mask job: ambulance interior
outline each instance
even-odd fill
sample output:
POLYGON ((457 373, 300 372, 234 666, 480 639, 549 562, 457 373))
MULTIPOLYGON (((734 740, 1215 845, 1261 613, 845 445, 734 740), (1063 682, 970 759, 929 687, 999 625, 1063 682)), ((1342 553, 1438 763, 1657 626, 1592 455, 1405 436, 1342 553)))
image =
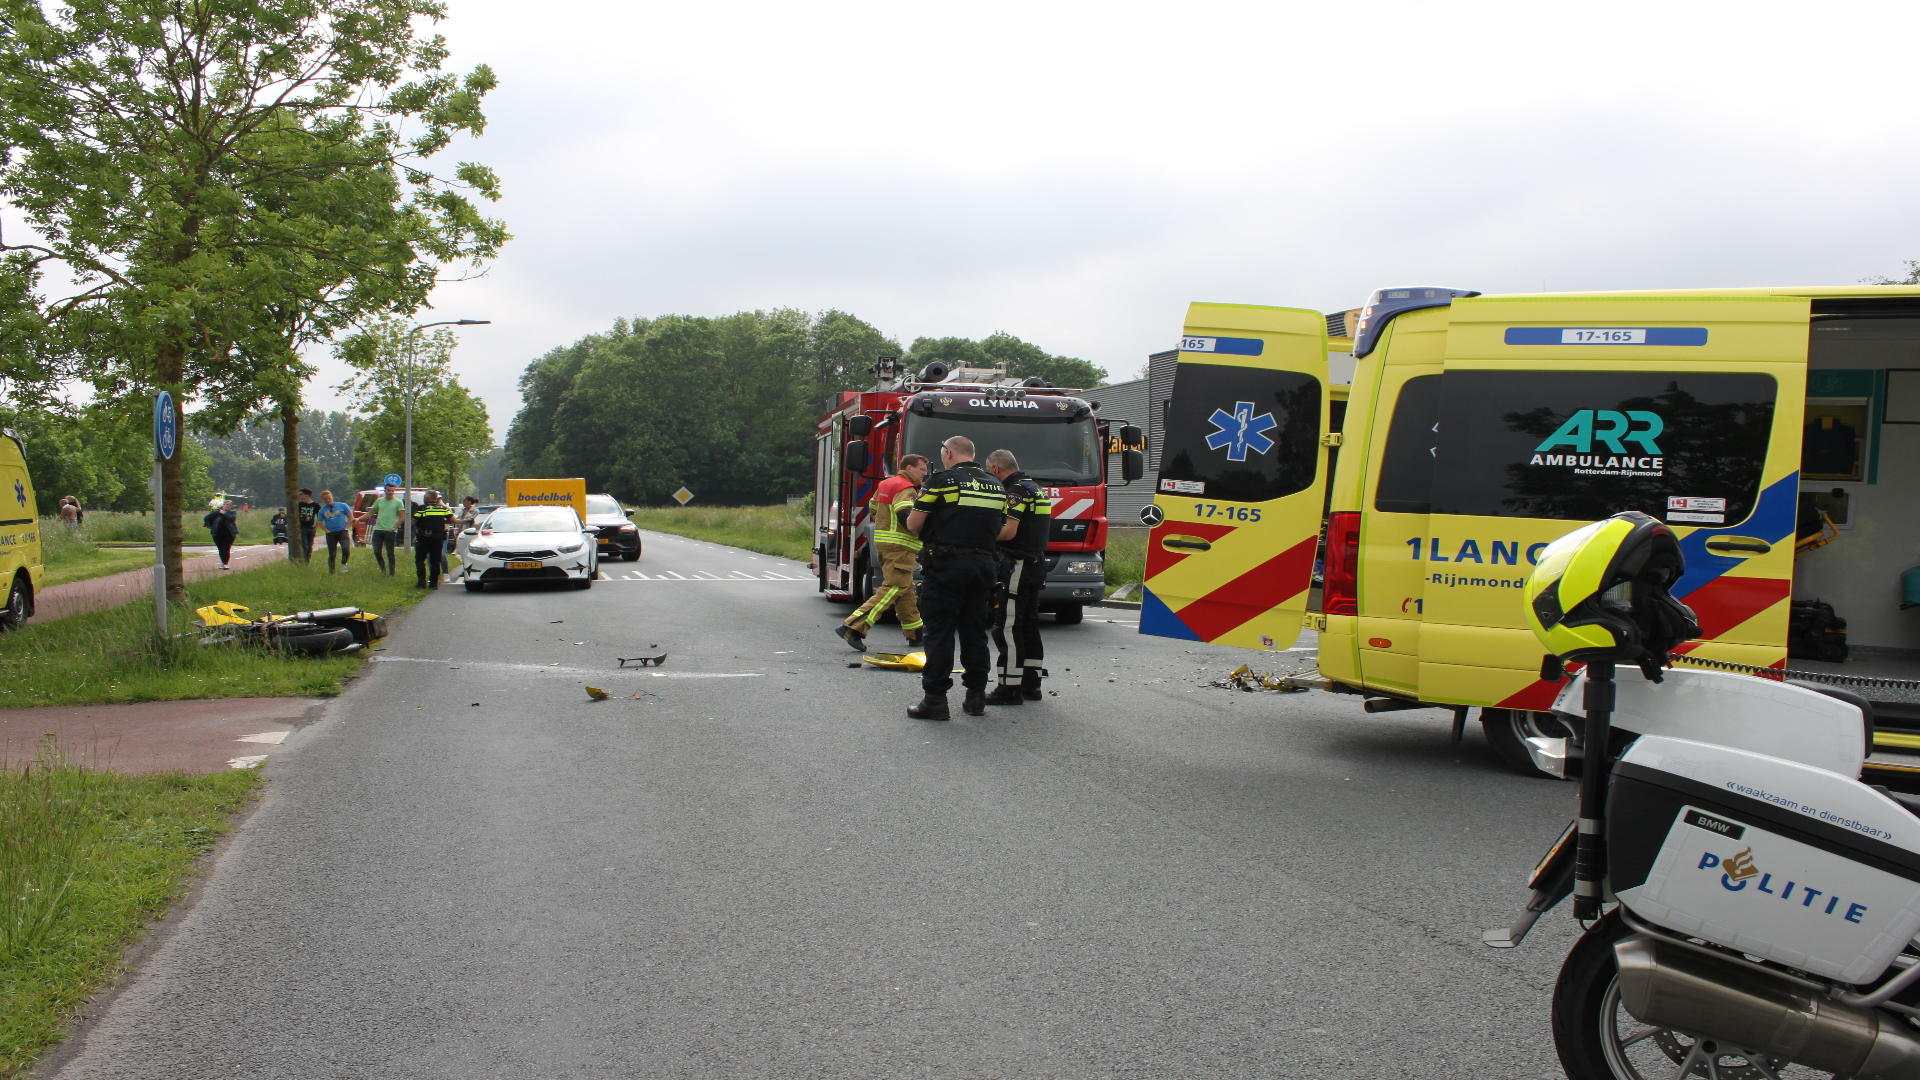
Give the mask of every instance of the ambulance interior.
POLYGON ((1845 623, 1850 651, 1863 657, 1920 658, 1920 610, 1902 607, 1919 601, 1920 573, 1902 577, 1920 565, 1920 463, 1920 312, 1872 311, 1871 302, 1817 301, 1810 333, 1808 386, 1802 454, 1798 535, 1801 552, 1794 565, 1793 600, 1826 602, 1845 623))

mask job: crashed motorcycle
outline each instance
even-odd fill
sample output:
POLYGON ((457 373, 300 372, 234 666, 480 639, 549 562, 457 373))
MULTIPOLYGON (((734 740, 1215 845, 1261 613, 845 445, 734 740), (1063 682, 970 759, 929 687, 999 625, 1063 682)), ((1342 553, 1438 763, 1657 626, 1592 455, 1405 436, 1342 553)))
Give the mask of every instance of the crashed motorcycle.
POLYGON ((1674 666, 1673 649, 1700 633, 1692 613, 1666 591, 1685 572, 1681 546, 1664 523, 1629 512, 1585 527, 1546 548, 1525 590, 1528 620, 1547 649, 1542 677, 1563 683, 1554 705, 1580 736, 1528 741, 1537 766, 1580 779, 1579 814, 1532 871, 1530 898, 1516 923, 1482 936, 1493 948, 1517 947, 1538 918, 1568 897, 1585 931, 1562 966, 1552 999, 1552 1029, 1561 1063, 1572 1080, 1656 1080, 1833 1077, 1920 1078, 1920 799, 1863 782, 1862 767, 1872 748, 1873 707, 1848 690, 1783 682, 1781 671, 1718 663, 1716 670, 1674 666))

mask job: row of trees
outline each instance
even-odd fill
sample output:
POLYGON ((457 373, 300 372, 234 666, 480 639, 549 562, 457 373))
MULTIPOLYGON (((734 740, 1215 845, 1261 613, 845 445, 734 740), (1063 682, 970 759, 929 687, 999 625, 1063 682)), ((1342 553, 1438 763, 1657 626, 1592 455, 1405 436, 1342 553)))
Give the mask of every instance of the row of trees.
MULTIPOLYGON (((406 317, 421 309, 447 266, 478 266, 508 239, 503 224, 482 214, 479 201, 498 198, 498 181, 487 167, 463 161, 442 175, 432 163, 460 134, 479 135, 486 125, 480 104, 495 82, 485 65, 461 76, 440 70, 448 52, 443 38, 421 32, 446 14, 437 0, 64 0, 0 0, 0 191, 29 228, 0 231, 0 386, 13 408, 74 416, 73 387, 91 387, 97 416, 145 405, 164 389, 186 408, 195 431, 228 434, 267 410, 280 420, 285 494, 298 486, 302 388, 313 372, 301 353, 381 317, 406 317)), ((161 469, 171 599, 182 601, 179 546, 188 455, 161 469)), ((355 355, 370 364, 393 360, 371 349, 355 355)), ((143 418, 127 428, 137 440, 148 428, 143 418)))
MULTIPOLYGON (((609 333, 589 335, 531 362, 519 380, 524 402, 505 439, 508 469, 521 476, 586 476, 590 490, 607 491, 629 501, 662 505, 684 484, 705 504, 765 504, 812 488, 815 424, 836 393, 872 386, 871 368, 878 356, 903 354, 898 342, 852 314, 831 310, 818 315, 783 308, 713 318, 676 315, 617 320, 609 333)), ((1052 355, 1009 334, 997 334, 981 341, 959 338, 919 338, 902 362, 915 368, 935 360, 989 367, 1004 360, 1011 374, 1041 376, 1062 386, 1098 386, 1107 373, 1082 360, 1052 355)))

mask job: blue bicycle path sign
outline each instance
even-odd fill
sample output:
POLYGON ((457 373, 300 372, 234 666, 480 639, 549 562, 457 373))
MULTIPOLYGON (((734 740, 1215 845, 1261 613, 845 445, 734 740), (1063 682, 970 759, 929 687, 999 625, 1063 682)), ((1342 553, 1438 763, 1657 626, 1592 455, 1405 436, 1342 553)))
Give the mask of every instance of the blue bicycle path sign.
POLYGON ((170 392, 161 391, 156 399, 154 417, 154 437, 157 460, 168 461, 174 457, 177 449, 178 427, 178 417, 170 392))

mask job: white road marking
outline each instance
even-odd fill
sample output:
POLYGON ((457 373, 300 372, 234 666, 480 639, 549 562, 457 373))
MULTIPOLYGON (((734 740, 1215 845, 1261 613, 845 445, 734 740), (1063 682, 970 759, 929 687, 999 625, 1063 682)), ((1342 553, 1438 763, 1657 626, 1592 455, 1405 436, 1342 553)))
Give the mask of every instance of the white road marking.
POLYGON ((750 580, 758 580, 751 575, 741 571, 736 570, 731 572, 733 575, 750 580))
POLYGON ((227 763, 231 769, 246 769, 255 768, 269 759, 267 755, 258 755, 254 756, 246 756, 229 759, 227 763))
MULTIPOLYGON (((552 665, 548 666, 463 660, 458 663, 461 668, 484 668, 568 675, 587 675, 605 678, 650 676, 673 678, 721 678, 762 677, 765 673, 757 672, 736 673, 660 672, 643 671, 636 669, 585 669, 552 665)), ((454 661, 432 658, 377 656, 370 658, 375 662, 411 662, 448 665, 454 661)))
POLYGON ((239 742, 277 745, 282 744, 292 731, 275 731, 242 736, 234 740, 239 742))
POLYGON ((707 571, 695 571, 695 573, 707 580, 723 580, 707 571))
POLYGON ((688 580, 676 572, 668 571, 665 573, 670 574, 672 578, 680 580, 688 580))

